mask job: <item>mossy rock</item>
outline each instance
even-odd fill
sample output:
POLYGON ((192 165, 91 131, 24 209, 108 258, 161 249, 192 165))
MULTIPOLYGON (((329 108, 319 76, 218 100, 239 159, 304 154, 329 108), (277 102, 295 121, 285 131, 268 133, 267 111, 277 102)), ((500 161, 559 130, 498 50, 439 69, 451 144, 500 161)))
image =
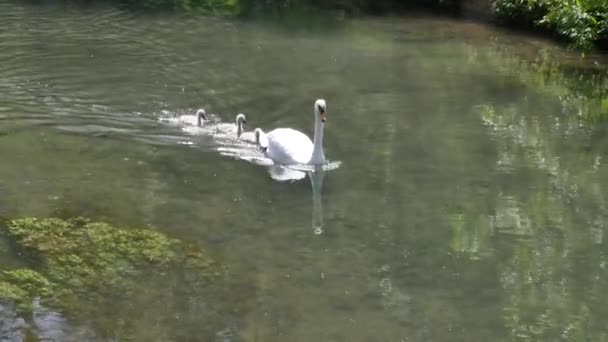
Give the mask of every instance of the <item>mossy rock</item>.
POLYGON ((55 218, 25 218, 7 221, 5 228, 7 234, 31 264, 31 268, 0 271, 0 300, 12 301, 20 311, 28 311, 35 299, 39 299, 42 304, 59 311, 70 317, 94 320, 102 326, 101 330, 114 331, 119 321, 122 329, 129 330, 129 321, 137 322, 137 306, 129 301, 147 304, 149 299, 143 299, 140 292, 144 291, 151 297, 161 297, 172 291, 188 291, 179 295, 206 298, 205 287, 226 275, 226 268, 219 264, 198 246, 185 243, 149 229, 130 229, 118 228, 107 223, 95 222, 81 218, 64 220, 55 218))
POLYGON ((29 305, 31 296, 29 295, 27 291, 12 283, 4 281, 0 281, 0 299, 13 301, 15 303, 23 310, 29 305), (22 306, 25 305, 25 307, 22 306))
POLYGON ((100 258, 109 257, 113 259, 121 258, 136 263, 165 263, 171 261, 175 256, 175 249, 178 241, 156 232, 143 229, 120 229, 105 223, 94 222, 81 218, 66 220, 51 218, 45 219, 25 218, 9 221, 7 228, 9 233, 19 244, 50 256, 70 254, 100 258))
POLYGON ((53 286, 46 278, 34 270, 28 269, 17 269, 9 271, 3 271, 0 275, 0 299, 9 300, 14 302, 21 311, 28 311, 32 302, 34 297, 42 297, 49 298, 54 291, 53 286))

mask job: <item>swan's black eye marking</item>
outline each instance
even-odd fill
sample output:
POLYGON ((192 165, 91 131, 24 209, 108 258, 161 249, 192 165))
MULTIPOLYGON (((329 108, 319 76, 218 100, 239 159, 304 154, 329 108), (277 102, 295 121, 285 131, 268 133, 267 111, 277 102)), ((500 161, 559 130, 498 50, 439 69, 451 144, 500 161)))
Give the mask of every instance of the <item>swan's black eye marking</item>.
POLYGON ((326 112, 325 111, 325 108, 323 106, 319 105, 317 107, 319 112, 322 113, 326 112))

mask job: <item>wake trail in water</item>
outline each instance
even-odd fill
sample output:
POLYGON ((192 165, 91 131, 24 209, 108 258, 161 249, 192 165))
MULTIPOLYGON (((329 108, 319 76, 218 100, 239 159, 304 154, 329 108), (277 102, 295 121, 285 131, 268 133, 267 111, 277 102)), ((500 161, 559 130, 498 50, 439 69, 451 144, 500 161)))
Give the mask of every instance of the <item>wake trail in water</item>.
MULTIPOLYGON (((101 137, 110 137, 120 139, 131 139, 142 143, 161 146, 180 145, 188 145, 202 151, 218 153, 222 156, 229 157, 267 167, 273 166, 274 162, 270 159, 254 144, 242 140, 237 137, 235 124, 223 122, 217 114, 209 114, 209 119, 202 127, 185 125, 178 119, 180 115, 193 115, 195 109, 166 110, 149 113, 123 111, 82 98, 69 96, 56 92, 53 88, 40 82, 15 82, 9 78, 0 81, 0 91, 5 91, 11 95, 9 100, 0 107, 0 133, 9 133, 38 126, 51 127, 65 133, 101 137)), ((291 165, 270 169, 276 171, 273 177, 278 180, 303 178, 303 174, 316 171, 312 165, 291 165)), ((327 162, 322 168, 325 172, 340 167, 340 161, 327 162)))
POLYGON ((63 132, 101 137, 113 137, 132 138, 163 145, 186 142, 188 138, 172 130, 167 129, 156 122, 155 117, 138 112, 124 111, 97 103, 91 100, 62 94, 47 85, 40 82, 27 82, 7 78, 0 80, 0 91, 8 95, 9 100, 0 106, 0 133, 9 133, 40 126, 51 127, 63 132))
POLYGON ((164 110, 158 120, 174 127, 179 127, 186 134, 193 138, 192 146, 200 149, 214 151, 218 153, 222 156, 244 161, 257 165, 267 167, 271 177, 275 180, 282 182, 299 180, 305 178, 307 173, 322 171, 330 171, 336 169, 341 165, 341 161, 330 161, 320 166, 300 164, 296 165, 279 165, 274 163, 272 159, 268 158, 258 146, 252 143, 242 140, 237 137, 237 130, 235 124, 222 122, 217 115, 211 115, 210 120, 206 122, 201 126, 184 125, 180 119, 180 115, 192 115, 193 110, 171 112, 171 111, 164 110))

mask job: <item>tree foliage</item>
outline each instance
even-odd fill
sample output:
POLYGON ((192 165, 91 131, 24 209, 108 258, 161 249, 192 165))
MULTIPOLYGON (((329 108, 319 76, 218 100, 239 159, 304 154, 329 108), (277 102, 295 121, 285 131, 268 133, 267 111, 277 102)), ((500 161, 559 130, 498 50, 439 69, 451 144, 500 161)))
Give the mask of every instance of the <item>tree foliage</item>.
POLYGON ((608 36, 608 1, 604 0, 493 0, 493 9, 498 18, 506 22, 527 24, 551 30, 568 40, 574 47, 584 50, 589 50, 595 43, 605 40, 608 36))

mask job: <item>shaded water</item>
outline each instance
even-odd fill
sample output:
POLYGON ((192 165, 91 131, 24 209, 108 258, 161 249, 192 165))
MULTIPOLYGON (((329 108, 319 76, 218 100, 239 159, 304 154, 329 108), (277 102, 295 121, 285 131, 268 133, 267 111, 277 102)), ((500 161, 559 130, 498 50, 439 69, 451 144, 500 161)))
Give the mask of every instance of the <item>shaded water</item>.
MULTIPOLYGON (((35 305, 34 314, 22 318, 8 302, 0 307, 3 339, 44 338, 82 340, 361 341, 405 341, 608 340, 606 293, 608 288, 605 234, 608 228, 606 145, 605 125, 584 118, 608 108, 604 61, 579 63, 567 52, 544 42, 452 20, 402 18, 352 20, 317 27, 240 22, 214 18, 132 12, 104 6, 36 5, 3 0, 0 4, 0 211, 1 217, 81 215, 122 225, 147 226, 180 240, 204 247, 237 274, 229 284, 220 281, 195 298, 179 282, 151 276, 133 295, 96 302, 94 315, 35 305), (342 165, 317 179, 282 183, 271 180, 265 167, 219 154, 222 143, 207 132, 186 131, 158 120, 164 115, 205 108, 223 122, 231 122, 237 112, 246 112, 251 128, 295 127, 312 134, 312 102, 320 96, 328 101, 328 120, 325 131, 325 154, 342 165)), ((8 237, 1 237, 0 268, 41 267, 14 252, 8 237)))

